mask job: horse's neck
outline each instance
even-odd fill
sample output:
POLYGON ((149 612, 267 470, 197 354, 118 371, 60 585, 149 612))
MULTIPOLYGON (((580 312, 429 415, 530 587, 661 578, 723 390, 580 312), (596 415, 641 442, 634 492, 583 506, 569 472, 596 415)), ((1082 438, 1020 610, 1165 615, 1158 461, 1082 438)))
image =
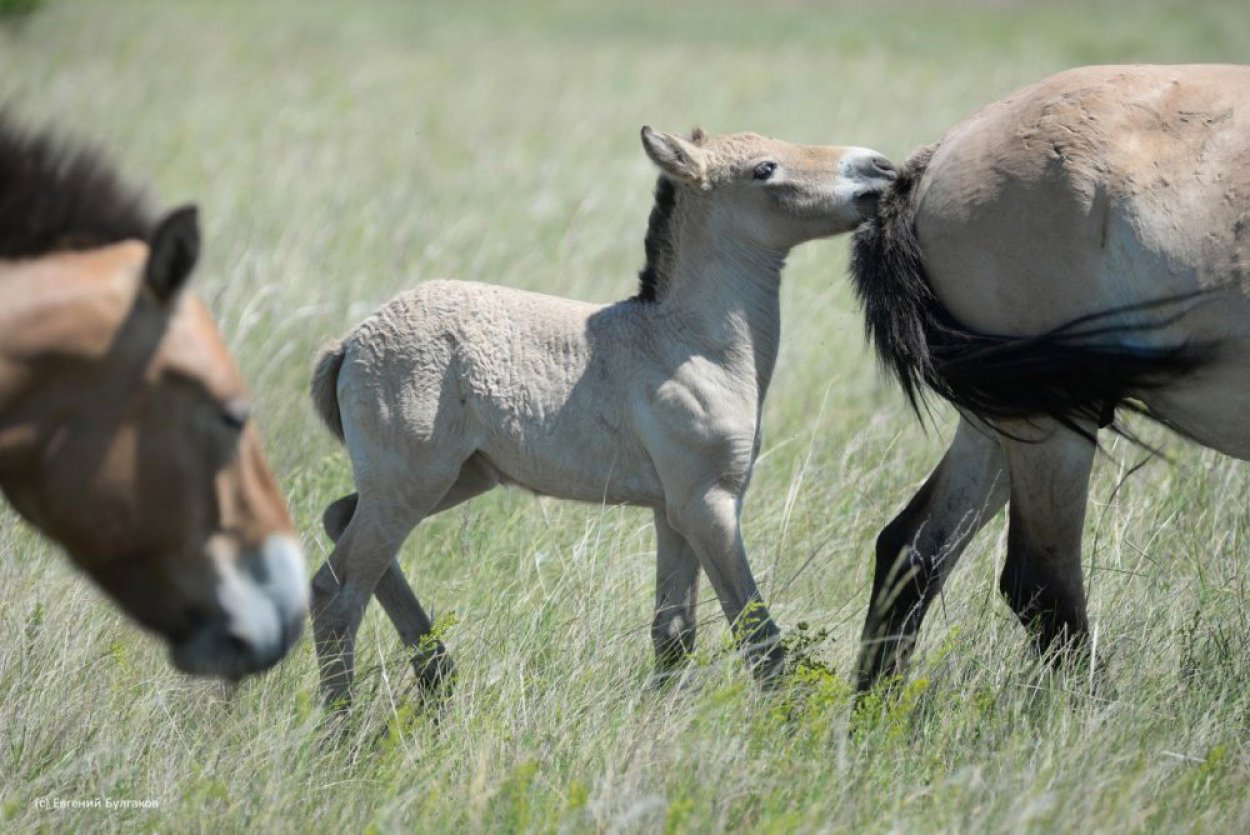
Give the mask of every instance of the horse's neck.
POLYGON ((759 401, 763 401, 774 370, 780 335, 780 279, 786 252, 761 248, 709 230, 706 234, 690 236, 676 252, 668 293, 660 303, 681 314, 680 320, 692 329, 686 336, 721 357, 732 372, 754 375, 759 401))

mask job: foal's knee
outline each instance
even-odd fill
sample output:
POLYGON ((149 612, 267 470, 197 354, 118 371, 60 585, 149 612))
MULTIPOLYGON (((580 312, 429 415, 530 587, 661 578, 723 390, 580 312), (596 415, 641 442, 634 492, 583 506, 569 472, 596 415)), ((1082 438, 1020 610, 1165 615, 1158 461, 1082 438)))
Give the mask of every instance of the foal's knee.
POLYGON ((315 574, 311 584, 311 596, 310 607, 315 638, 321 640, 331 636, 336 639, 347 630, 353 633, 362 613, 368 596, 341 584, 327 560, 315 574))

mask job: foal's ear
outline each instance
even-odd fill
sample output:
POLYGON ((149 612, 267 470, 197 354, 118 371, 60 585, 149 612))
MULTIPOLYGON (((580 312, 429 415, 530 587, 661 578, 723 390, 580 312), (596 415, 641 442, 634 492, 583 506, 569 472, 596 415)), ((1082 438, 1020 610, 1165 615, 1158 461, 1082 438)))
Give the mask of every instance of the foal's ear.
POLYGON ((701 148, 691 142, 674 135, 653 130, 648 126, 644 126, 641 131, 641 137, 644 149, 649 157, 661 170, 667 176, 676 180, 696 185, 703 189, 710 188, 707 173, 706 154, 701 148))
POLYGON ((197 261, 200 247, 200 235, 198 223, 198 209, 193 205, 187 205, 170 212, 158 225, 149 242, 149 255, 145 271, 145 283, 162 303, 172 300, 180 291, 189 277, 197 261))

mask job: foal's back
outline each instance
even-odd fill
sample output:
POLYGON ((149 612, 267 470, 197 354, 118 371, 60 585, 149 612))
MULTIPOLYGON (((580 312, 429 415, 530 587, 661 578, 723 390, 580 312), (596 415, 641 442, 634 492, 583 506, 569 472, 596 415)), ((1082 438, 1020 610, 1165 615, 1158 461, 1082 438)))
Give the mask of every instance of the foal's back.
POLYGON ((428 282, 398 296, 359 326, 346 340, 337 396, 345 432, 352 449, 373 448, 390 457, 432 444, 460 461, 474 453, 505 483, 516 483, 536 492, 583 500, 654 504, 663 498, 638 441, 631 415, 636 382, 665 374, 662 341, 640 327, 637 302, 603 306, 488 284, 441 280, 428 282))

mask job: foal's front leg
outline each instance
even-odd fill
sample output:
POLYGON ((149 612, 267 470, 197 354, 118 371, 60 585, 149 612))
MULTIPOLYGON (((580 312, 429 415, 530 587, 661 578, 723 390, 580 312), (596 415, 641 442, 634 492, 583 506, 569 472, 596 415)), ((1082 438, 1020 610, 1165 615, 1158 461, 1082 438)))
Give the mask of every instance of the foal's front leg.
POLYGON ((697 555, 688 541, 670 525, 664 511, 658 510, 654 517, 657 545, 656 603, 651 633, 655 647, 656 669, 653 683, 662 683, 685 663, 694 648, 696 633, 696 611, 699 582, 699 564, 697 555))
POLYGON ((745 652, 753 673, 758 680, 769 683, 781 673, 784 660, 784 651, 780 643, 780 632, 763 602, 749 565, 740 527, 741 498, 720 486, 687 496, 683 501, 671 502, 667 509, 668 521, 693 547, 701 566, 710 579, 733 630, 736 641, 745 652))

